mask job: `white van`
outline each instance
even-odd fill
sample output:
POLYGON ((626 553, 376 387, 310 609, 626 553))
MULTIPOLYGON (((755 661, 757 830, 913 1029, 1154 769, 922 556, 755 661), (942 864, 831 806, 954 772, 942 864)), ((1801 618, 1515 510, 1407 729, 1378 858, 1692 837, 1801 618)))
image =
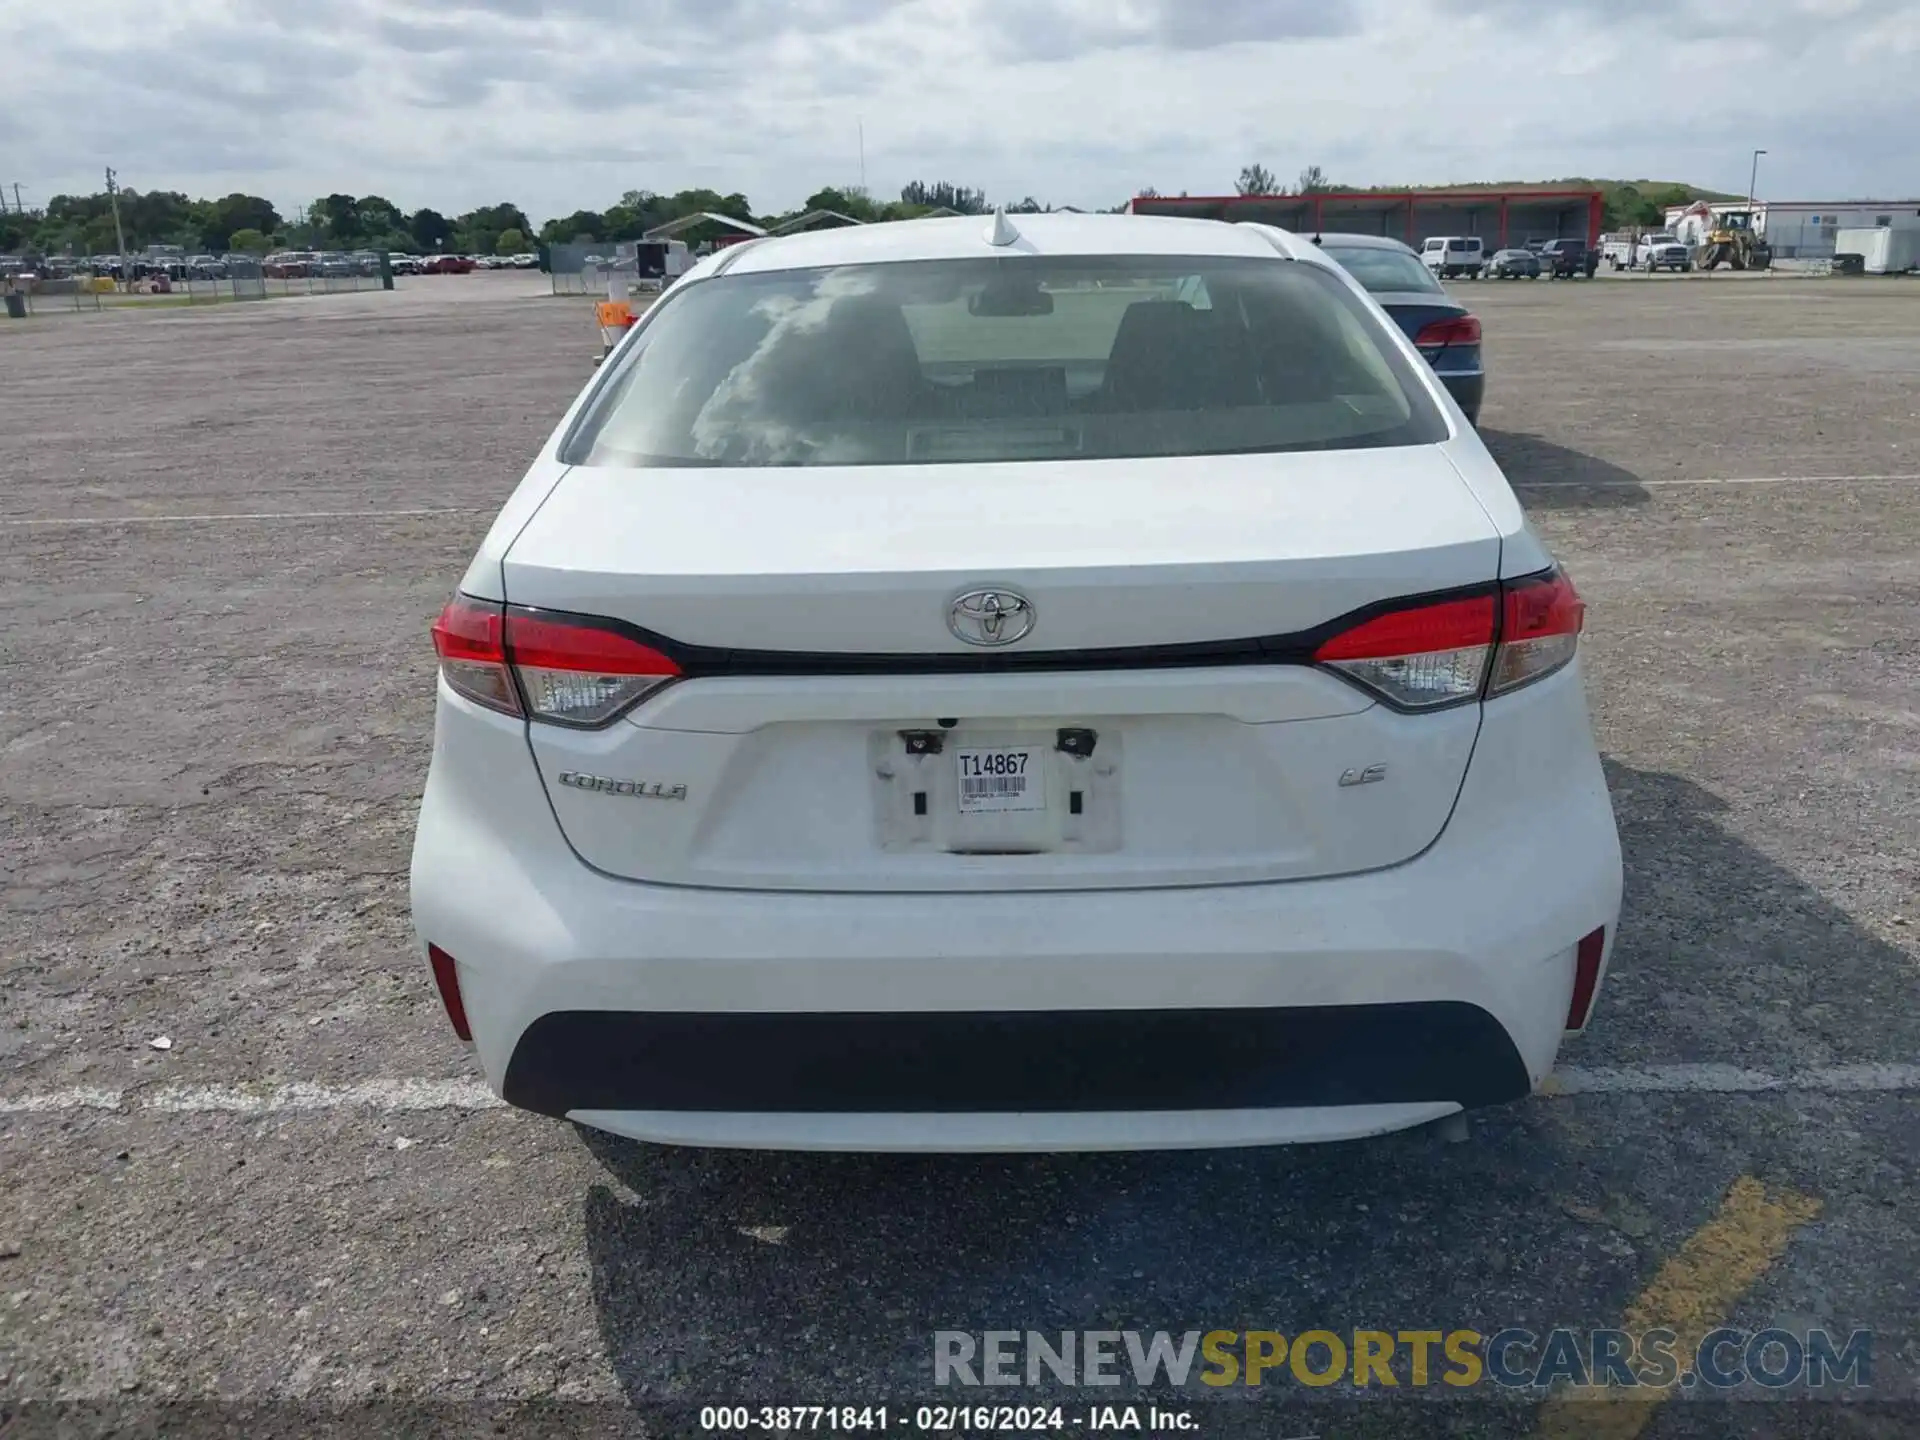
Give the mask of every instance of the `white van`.
POLYGON ((1439 236, 1426 238, 1421 253, 1422 262, 1441 279, 1460 277, 1479 278, 1485 263, 1484 242, 1478 237, 1439 236))

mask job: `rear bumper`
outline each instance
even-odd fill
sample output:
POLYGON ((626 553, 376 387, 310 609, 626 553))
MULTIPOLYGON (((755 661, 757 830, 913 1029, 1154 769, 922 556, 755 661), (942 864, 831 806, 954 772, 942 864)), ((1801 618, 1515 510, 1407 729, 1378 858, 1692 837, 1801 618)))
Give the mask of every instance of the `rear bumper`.
POLYGON ((1310 1108, 1440 1102, 1469 1107, 1519 1099, 1532 1088, 1524 1062, 1501 1025, 1488 1012, 1460 1001, 1345 1006, 980 1012, 680 1013, 586 1010, 548 1013, 535 1020, 515 1046, 502 1087, 507 1101, 559 1117, 580 1110, 857 1114, 883 1110, 933 1115, 984 1113, 1310 1108))
POLYGON ((659 887, 612 879, 583 866, 559 835, 518 725, 470 708, 439 729, 413 857, 416 930, 455 957, 480 1067, 508 1101, 644 1139, 753 1147, 959 1150, 1112 1148, 1270 1143, 1374 1134, 1527 1093, 1549 1073, 1564 1032, 1578 938, 1617 919, 1622 879, 1618 843, 1576 667, 1486 707, 1482 738, 1449 827, 1423 856, 1388 870, 1318 881, 1095 893, 789 894, 659 887))
POLYGON ((1469 371, 1436 370, 1436 374, 1470 421, 1477 424, 1484 397, 1485 381, 1484 370, 1476 369, 1469 371))

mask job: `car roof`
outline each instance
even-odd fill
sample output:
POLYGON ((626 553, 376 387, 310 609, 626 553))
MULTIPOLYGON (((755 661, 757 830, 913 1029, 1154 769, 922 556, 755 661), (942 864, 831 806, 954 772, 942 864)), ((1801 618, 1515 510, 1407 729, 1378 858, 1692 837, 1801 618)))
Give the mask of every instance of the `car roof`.
POLYGON ((1007 246, 990 245, 988 238, 996 223, 994 215, 922 219, 853 226, 743 242, 705 258, 688 279, 717 273, 744 274, 856 264, 1023 255, 1082 256, 1203 256, 1229 258, 1310 258, 1312 246, 1272 227, 1209 220, 1124 214, 1012 214, 1005 218, 1019 237, 1007 246))
POLYGON ((1340 248, 1389 250, 1417 257, 1417 252, 1404 242, 1390 237, 1358 233, 1322 233, 1317 238, 1319 245, 1340 248))

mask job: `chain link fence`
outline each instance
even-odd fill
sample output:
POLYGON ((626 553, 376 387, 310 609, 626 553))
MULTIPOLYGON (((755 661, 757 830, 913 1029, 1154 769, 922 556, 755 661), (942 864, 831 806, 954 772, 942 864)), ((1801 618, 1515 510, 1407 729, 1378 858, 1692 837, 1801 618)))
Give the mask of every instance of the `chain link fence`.
POLYGON ((16 317, 74 311, 228 303, 291 295, 318 295, 383 289, 389 285, 382 256, 369 252, 347 255, 144 257, 45 260, 31 266, 0 264, 0 297, 5 297, 5 316, 16 317))
POLYGON ((604 299, 613 283, 623 280, 631 293, 658 291, 664 283, 667 248, 663 243, 628 242, 600 244, 557 244, 549 247, 550 290, 553 295, 586 295, 604 299))
POLYGON ((102 308, 100 294, 89 278, 70 277, 46 277, 15 272, 0 274, 0 313, 0 318, 24 318, 30 315, 76 311, 96 311, 102 308))

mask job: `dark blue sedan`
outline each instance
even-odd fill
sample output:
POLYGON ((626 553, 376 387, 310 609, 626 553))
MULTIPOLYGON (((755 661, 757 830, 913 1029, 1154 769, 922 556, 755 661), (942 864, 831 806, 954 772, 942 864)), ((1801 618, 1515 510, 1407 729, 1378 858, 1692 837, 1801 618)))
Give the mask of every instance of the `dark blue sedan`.
POLYGON ((1329 234, 1318 237, 1317 243, 1364 287, 1421 351, 1468 418, 1477 425, 1485 388, 1480 321, 1448 294, 1411 248, 1388 237, 1353 234, 1329 234))

